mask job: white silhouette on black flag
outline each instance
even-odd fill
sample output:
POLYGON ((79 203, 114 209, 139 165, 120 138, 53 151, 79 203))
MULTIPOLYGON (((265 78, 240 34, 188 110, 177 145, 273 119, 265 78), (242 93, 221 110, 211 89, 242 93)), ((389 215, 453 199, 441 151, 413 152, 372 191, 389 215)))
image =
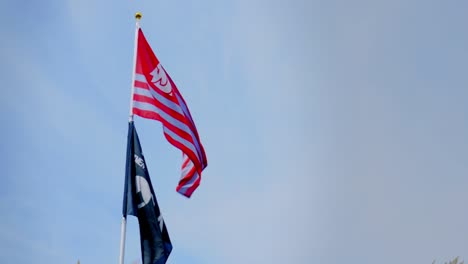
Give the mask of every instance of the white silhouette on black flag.
POLYGON ((126 171, 123 205, 123 216, 132 215, 137 216, 139 224, 142 258, 142 264, 165 264, 172 250, 172 246, 165 224, 163 220, 151 182, 137 133, 135 128, 133 122, 129 122, 127 150, 126 171))

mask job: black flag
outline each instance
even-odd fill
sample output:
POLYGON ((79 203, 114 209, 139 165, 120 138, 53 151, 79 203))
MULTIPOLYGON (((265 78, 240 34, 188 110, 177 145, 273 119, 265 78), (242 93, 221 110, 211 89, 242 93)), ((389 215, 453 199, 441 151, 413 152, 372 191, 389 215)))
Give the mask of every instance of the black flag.
POLYGON ((139 224, 142 258, 142 264, 165 264, 172 250, 172 245, 156 199, 140 144, 136 129, 135 128, 133 122, 129 122, 128 140, 127 147, 126 174, 123 204, 123 216, 132 215, 137 216, 139 224))

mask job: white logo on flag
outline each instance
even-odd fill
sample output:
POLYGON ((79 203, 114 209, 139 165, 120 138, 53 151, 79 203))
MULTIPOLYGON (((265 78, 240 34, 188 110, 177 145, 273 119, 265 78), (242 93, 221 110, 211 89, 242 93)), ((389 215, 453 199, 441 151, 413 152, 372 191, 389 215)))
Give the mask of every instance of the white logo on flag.
POLYGON ((171 83, 170 83, 165 71, 161 65, 160 62, 156 67, 150 74, 154 77, 153 78, 151 82, 162 91, 168 94, 172 93, 172 87, 171 83))
POLYGON ((164 221, 162 216, 161 214, 158 218, 158 220, 161 232, 163 229, 164 221))
POLYGON ((141 196, 143 200, 138 206, 139 209, 147 205, 153 198, 149 184, 144 177, 140 176, 137 175, 135 181, 136 181, 136 185, 137 193, 141 193, 141 196))
POLYGON ((142 158, 141 159, 138 155, 134 154, 135 163, 141 167, 143 169, 145 169, 145 164, 142 158))

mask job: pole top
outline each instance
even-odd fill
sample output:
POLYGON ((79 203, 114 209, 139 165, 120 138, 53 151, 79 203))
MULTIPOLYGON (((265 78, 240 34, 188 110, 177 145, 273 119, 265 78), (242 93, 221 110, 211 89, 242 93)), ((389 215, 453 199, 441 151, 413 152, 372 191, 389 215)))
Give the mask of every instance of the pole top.
POLYGON ((139 20, 142 18, 142 14, 140 12, 136 12, 135 17, 138 21, 139 20))

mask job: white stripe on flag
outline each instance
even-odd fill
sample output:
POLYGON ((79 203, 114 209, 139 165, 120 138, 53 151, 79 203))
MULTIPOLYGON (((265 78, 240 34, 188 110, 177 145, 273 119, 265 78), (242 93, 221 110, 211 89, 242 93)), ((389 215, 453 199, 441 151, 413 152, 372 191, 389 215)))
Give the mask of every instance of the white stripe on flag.
MULTIPOLYGON (((154 98, 153 97, 151 93, 148 89, 141 88, 139 87, 135 87, 134 92, 134 94, 139 95, 145 96, 150 98, 154 98)), ((135 99, 134 101, 136 101, 135 99)))
MULTIPOLYGON (((165 120, 172 125, 187 133, 192 139, 194 138, 190 129, 186 124, 174 118, 165 112, 161 109, 157 107, 152 104, 145 102, 135 101, 134 106, 135 107, 139 109, 147 111, 151 111, 157 113, 165 120)), ((191 144, 191 142, 187 141, 188 142, 191 144)))
MULTIPOLYGON (((183 177, 189 173, 192 169, 194 166, 193 161, 192 163, 190 159, 189 161, 185 167, 183 168, 182 169, 182 173, 181 171, 182 177, 183 177)), ((186 156, 185 154, 184 156, 186 156)))
POLYGON ((200 158, 199 158, 195 149, 192 143, 181 137, 171 130, 165 126, 163 126, 163 131, 174 140, 178 142, 186 147, 191 150, 198 160, 198 162, 200 162, 200 158))
MULTIPOLYGON (((135 86, 134 93, 140 95, 150 97, 147 92, 151 93, 152 97, 153 98, 161 103, 167 107, 177 112, 186 118, 186 120, 190 120, 189 122, 193 122, 189 118, 189 117, 185 115, 179 105, 169 100, 163 96, 159 94, 151 88, 149 89, 140 88, 135 86)), ((184 123, 178 120, 176 121, 183 124, 187 129, 183 128, 178 125, 174 124, 172 121, 165 117, 162 118, 166 119, 170 123, 174 125, 187 132, 192 139, 195 145, 197 156, 201 163, 203 157, 201 152, 201 148, 197 138, 191 129, 184 123)), ((163 110, 159 108, 156 112, 162 115, 163 110)), ((175 119, 171 117, 172 120, 177 120, 175 119)), ((137 103, 139 101, 133 100, 137 103)), ((166 114, 166 112, 163 113, 166 114)))
POLYGON ((142 74, 136 73, 135 74, 135 80, 138 81, 147 83, 146 77, 142 74))
POLYGON ((183 185, 183 187, 179 189, 179 192, 185 193, 186 191, 194 185, 196 181, 199 177, 199 175, 197 171, 195 171, 193 176, 192 177, 190 181, 183 185))

